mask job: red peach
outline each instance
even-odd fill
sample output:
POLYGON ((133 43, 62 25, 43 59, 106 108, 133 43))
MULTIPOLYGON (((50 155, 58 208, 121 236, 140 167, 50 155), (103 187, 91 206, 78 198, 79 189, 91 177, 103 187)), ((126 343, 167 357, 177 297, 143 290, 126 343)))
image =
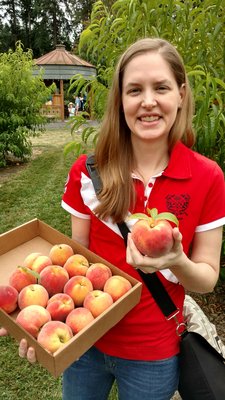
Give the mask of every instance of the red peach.
POLYGON ((68 282, 66 284, 64 288, 64 293, 65 293, 71 296, 74 302, 75 306, 81 306, 87 293, 93 290, 93 286, 91 282, 87 277, 81 276, 75 276, 71 278, 70 278, 68 282))
POLYGON ((67 282, 68 282, 69 278, 69 276, 67 272, 63 267, 56 265, 52 265, 45 267, 40 273, 40 279, 39 281, 41 285, 45 287, 48 292, 50 296, 52 296, 57 293, 63 292, 64 287, 67 282))
POLYGON ((131 289, 132 287, 131 283, 125 278, 121 276, 117 275, 114 275, 108 279, 105 284, 104 288, 104 292, 106 292, 110 294, 113 299, 113 301, 116 301, 118 299, 131 289))
POLYGON ((71 328, 63 322, 59 321, 50 321, 45 324, 40 331, 37 338, 38 343, 48 351, 53 354, 55 352, 59 349, 73 337, 73 334, 71 328))
POLYGON ((17 323, 34 337, 37 338, 39 332, 42 326, 47 322, 51 320, 51 318, 50 314, 44 307, 37 305, 31 305, 26 307, 20 311, 16 318, 16 323, 17 323))
POLYGON ((66 323, 72 330, 75 335, 77 333, 89 324, 94 320, 94 318, 91 312, 86 308, 82 307, 78 307, 70 312, 67 317, 66 319, 66 323))
POLYGON ((43 307, 46 307, 49 297, 47 290, 42 286, 39 284, 32 284, 27 286, 22 289, 18 296, 18 305, 20 309, 22 309, 30 305, 39 305, 43 307))
POLYGON ((49 257, 51 258, 52 262, 52 264, 63 266, 69 257, 73 255, 74 253, 72 247, 66 244, 55 244, 50 250, 49 257))
POLYGON ((14 311, 17 308, 18 292, 13 286, 7 285, 0 285, 0 308, 4 310, 6 313, 10 313, 14 311))
POLYGON ((150 217, 149 220, 138 220, 134 225, 131 233, 131 237, 134 243, 137 248, 141 253, 150 257, 159 257, 169 252, 173 246, 174 243, 172 225, 166 220, 154 220, 150 217))
POLYGON ((74 303, 72 298, 68 295, 64 293, 58 293, 54 295, 53 295, 48 301, 46 309, 50 312, 52 320, 58 320, 63 322, 65 321, 67 316, 74 308, 74 303))
POLYGON ((84 303, 83 302, 84 307, 91 311, 91 312, 94 317, 95 318, 101 314, 108 308, 113 304, 113 300, 110 294, 102 291, 100 290, 94 290, 90 292, 85 296, 84 303))
POLYGON ((89 266, 89 263, 87 259, 82 255, 78 254, 74 254, 68 258, 64 265, 64 267, 67 271, 69 275, 70 278, 77 275, 81 275, 85 276, 89 266))
POLYGON ((19 292, 25 287, 31 284, 35 284, 37 281, 37 277, 35 277, 32 273, 29 268, 21 266, 20 266, 14 271, 13 271, 9 279, 9 284, 12 286, 19 292))
POLYGON ((106 282, 112 275, 111 269, 109 267, 102 263, 95 263, 91 265, 87 271, 86 275, 87 279, 88 277, 92 283, 94 289, 102 290, 106 282))

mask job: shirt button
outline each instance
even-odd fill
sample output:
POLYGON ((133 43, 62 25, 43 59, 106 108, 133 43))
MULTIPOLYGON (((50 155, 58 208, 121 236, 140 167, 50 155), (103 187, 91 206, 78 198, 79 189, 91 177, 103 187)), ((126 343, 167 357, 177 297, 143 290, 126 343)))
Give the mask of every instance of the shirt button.
POLYGON ((150 182, 148 185, 151 189, 153 187, 153 183, 150 182))
POLYGON ((144 201, 147 201, 148 197, 147 199, 147 196, 144 196, 144 201))

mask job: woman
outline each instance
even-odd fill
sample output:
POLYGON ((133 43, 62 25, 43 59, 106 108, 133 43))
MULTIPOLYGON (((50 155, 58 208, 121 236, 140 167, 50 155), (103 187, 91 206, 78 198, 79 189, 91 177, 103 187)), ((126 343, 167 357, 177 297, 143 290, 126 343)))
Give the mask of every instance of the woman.
MULTIPOLYGON (((194 152, 190 148, 194 143, 194 135, 192 127, 192 116, 193 108, 191 91, 181 57, 169 42, 159 39, 142 39, 130 46, 121 57, 117 66, 109 95, 107 108, 95 152, 95 162, 102 181, 102 189, 97 198, 85 165, 86 155, 81 156, 71 168, 62 201, 62 205, 72 216, 72 238, 79 242, 137 279, 141 280, 136 268, 140 267, 146 273, 156 272, 180 311, 178 318, 181 323, 185 289, 202 293, 212 291, 218 279, 223 225, 225 221, 225 190, 223 173, 216 163, 194 152), (146 212, 147 208, 157 208, 159 212, 172 211, 179 219, 179 228, 173 228, 174 246, 168 254, 157 258, 146 257, 139 253, 130 237, 126 248, 116 223, 126 220, 130 230, 134 221, 127 218, 131 213, 146 212)), ((106 400, 115 379, 120 400, 169 400, 177 388, 179 373, 179 338, 175 332, 176 326, 174 320, 166 320, 144 284, 140 303, 78 360, 65 371, 63 377, 63 400, 106 400)), ((20 354, 34 362, 35 357, 32 349, 27 350, 25 341, 20 345, 20 354)))

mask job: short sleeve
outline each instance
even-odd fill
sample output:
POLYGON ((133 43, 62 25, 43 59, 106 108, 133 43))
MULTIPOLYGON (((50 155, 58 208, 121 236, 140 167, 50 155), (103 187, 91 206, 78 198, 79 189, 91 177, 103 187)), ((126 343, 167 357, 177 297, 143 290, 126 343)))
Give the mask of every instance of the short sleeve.
POLYGON ((196 228, 196 232, 199 232, 215 228, 221 226, 225 224, 225 184, 223 171, 221 169, 216 163, 213 163, 214 167, 209 175, 207 179, 208 182, 202 182, 203 185, 208 185, 208 191, 205 200, 204 205, 201 211, 200 222, 196 228))
POLYGON ((62 202, 61 204, 63 208, 71 214, 78 217, 86 219, 90 219, 90 211, 88 207, 84 204, 83 199, 81 193, 81 187, 82 175, 88 175, 85 164, 87 157, 86 155, 81 155, 72 166, 69 172, 65 185, 64 193, 62 197, 62 202))

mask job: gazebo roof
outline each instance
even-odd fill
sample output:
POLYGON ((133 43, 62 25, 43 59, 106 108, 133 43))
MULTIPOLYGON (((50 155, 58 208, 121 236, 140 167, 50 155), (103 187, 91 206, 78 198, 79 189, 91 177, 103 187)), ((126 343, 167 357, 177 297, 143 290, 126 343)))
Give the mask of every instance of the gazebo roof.
POLYGON ((35 60, 35 64, 40 65, 75 65, 79 66, 93 67, 93 65, 70 53, 66 50, 64 45, 60 44, 56 46, 56 49, 42 56, 35 60))
POLYGON ((80 74, 88 79, 96 75, 96 68, 91 64, 77 56, 74 55, 67 51, 66 52, 65 46, 60 44, 56 46, 56 49, 34 60, 34 64, 39 68, 33 70, 33 75, 38 75, 38 70, 43 68, 44 72, 43 78, 46 80, 51 79, 69 80, 76 74, 80 74))

